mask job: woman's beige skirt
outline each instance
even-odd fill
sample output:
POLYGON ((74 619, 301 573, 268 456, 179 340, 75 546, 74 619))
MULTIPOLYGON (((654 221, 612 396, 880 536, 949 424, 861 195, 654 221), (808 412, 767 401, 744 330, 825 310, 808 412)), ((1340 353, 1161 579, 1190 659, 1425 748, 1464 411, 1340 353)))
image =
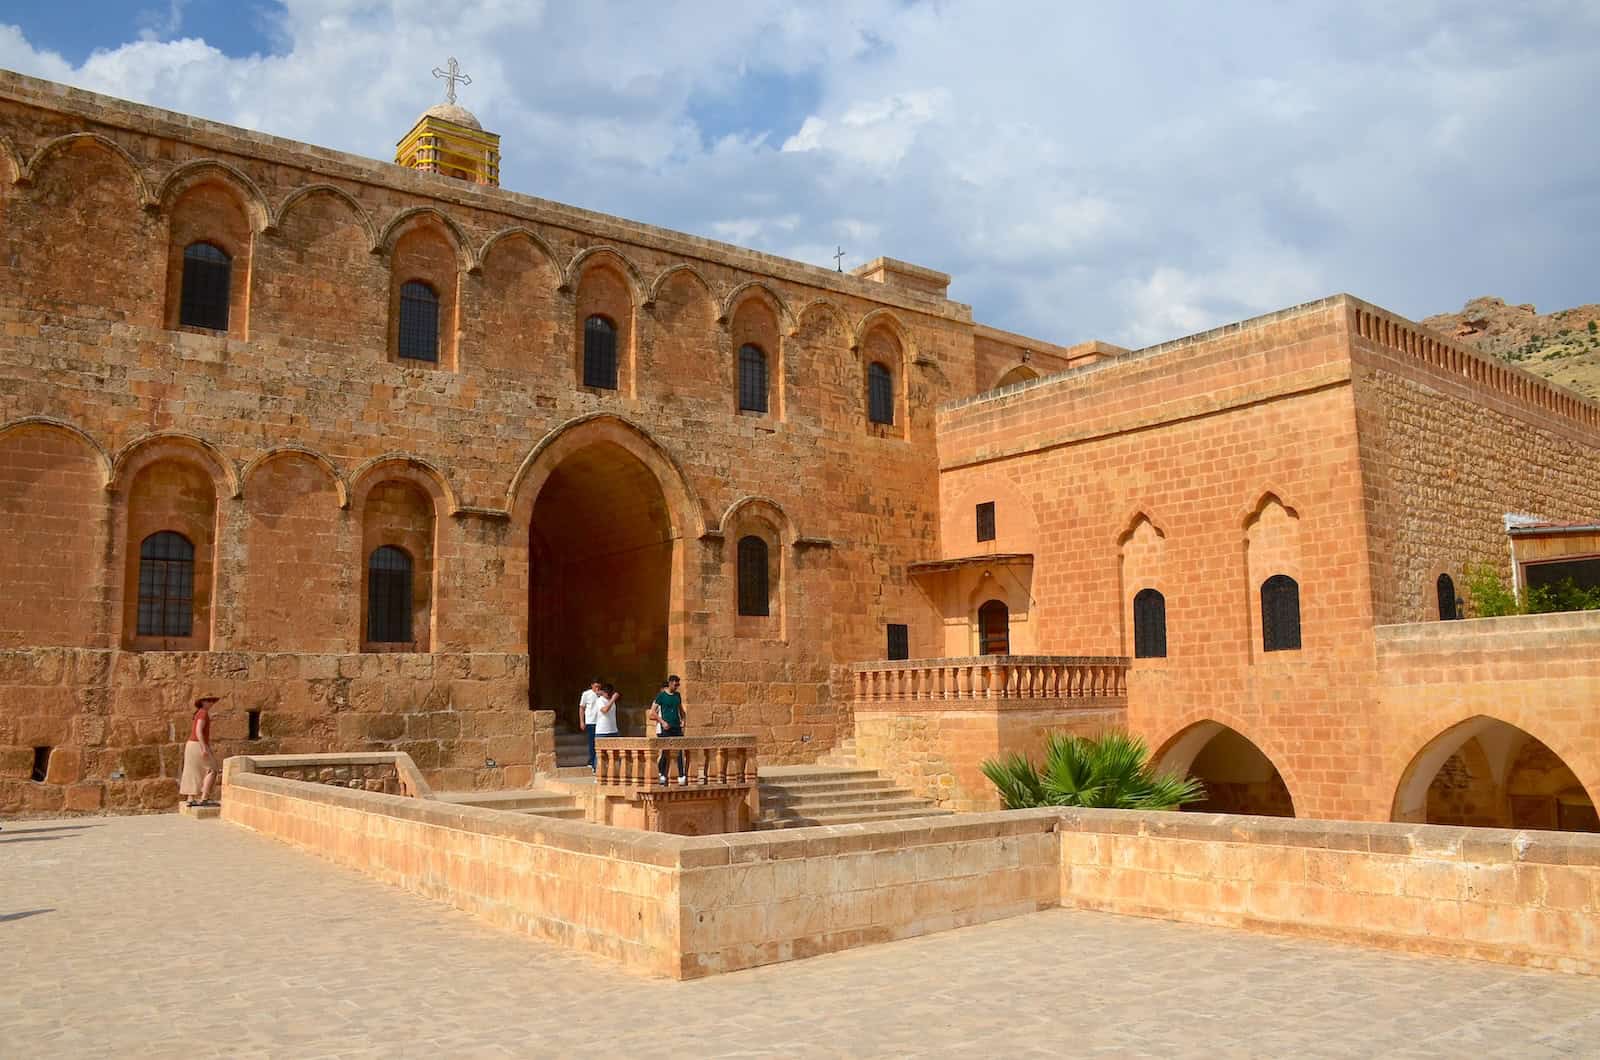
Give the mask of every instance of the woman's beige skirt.
POLYGON ((183 768, 180 784, 180 795, 201 795, 204 775, 208 770, 214 771, 216 767, 215 758, 207 753, 202 744, 194 739, 185 743, 183 768))

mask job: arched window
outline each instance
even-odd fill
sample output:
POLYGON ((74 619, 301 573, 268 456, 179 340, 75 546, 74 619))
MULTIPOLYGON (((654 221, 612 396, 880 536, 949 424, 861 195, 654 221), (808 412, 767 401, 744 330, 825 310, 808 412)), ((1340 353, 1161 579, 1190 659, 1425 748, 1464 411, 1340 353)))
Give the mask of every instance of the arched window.
POLYGON ((755 536, 745 536, 738 541, 737 553, 738 613, 743 616, 769 616, 769 599, 768 546, 764 540, 755 536))
POLYGON ((979 626, 980 654, 1009 655, 1009 612, 1006 604, 998 600, 989 600, 980 606, 978 613, 979 626))
POLYGON ((231 276, 231 259, 227 253, 209 242, 195 242, 186 247, 183 257, 183 273, 180 300, 180 325, 223 331, 228 329, 231 276))
POLYGON ((141 636, 186 637, 192 634, 193 614, 194 546, 182 534, 163 530, 144 539, 140 548, 137 634, 141 636))
POLYGON ((409 281, 401 286, 397 354, 403 358, 437 363, 439 340, 439 300, 434 288, 420 281, 409 281))
POLYGON ((381 546, 370 554, 368 576, 368 618, 367 641, 374 643, 405 643, 413 641, 412 630, 412 559, 404 550, 393 546, 381 546))
POLYGON ((1136 594, 1133 601, 1135 658, 1163 658, 1167 656, 1165 603, 1163 594, 1152 588, 1146 588, 1136 594))
POLYGON ((1299 650, 1301 646, 1301 628, 1298 584, 1293 578, 1280 574, 1267 578, 1260 588, 1263 643, 1263 651, 1299 650))
POLYGON ((594 315, 585 320, 584 331, 583 381, 585 386, 615 390, 618 384, 617 327, 604 316, 594 315))
POLYGON ((890 369, 880 362, 872 362, 868 367, 868 387, 869 421, 876 424, 892 425, 894 421, 894 412, 895 400, 893 378, 890 369))
POLYGON ((1441 621, 1457 620, 1462 617, 1453 581, 1449 574, 1443 573, 1438 576, 1436 583, 1436 588, 1438 608, 1438 616, 1441 621))
POLYGON ((746 344, 739 350, 739 410, 763 413, 768 412, 768 367, 765 353, 756 345, 746 344))

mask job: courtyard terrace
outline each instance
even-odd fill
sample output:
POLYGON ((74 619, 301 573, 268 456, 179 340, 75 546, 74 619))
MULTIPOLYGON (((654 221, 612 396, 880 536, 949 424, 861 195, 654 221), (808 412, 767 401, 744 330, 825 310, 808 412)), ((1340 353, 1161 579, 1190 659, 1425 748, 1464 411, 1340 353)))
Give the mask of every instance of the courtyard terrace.
POLYGON ((1535 1057, 1581 1055, 1600 1040, 1600 979, 1080 911, 1056 910, 894 943, 687 982, 631 976, 613 964, 513 934, 236 827, 163 815, 17 822, 0 834, 0 1043, 28 1057, 137 1056, 524 1056, 528 1055, 873 1056, 1033 1054, 1391 1056, 1462 1055, 1535 1057))

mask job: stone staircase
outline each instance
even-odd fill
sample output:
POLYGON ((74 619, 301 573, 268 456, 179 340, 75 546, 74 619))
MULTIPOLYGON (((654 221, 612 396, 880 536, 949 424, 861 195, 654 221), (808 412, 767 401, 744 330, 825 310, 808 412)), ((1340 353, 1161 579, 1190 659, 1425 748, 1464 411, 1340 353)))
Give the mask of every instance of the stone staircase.
POLYGON ((895 820, 948 815, 951 811, 937 808, 930 800, 913 795, 870 768, 822 765, 761 767, 759 782, 762 814, 754 826, 759 830, 895 820))
POLYGON ((831 749, 816 760, 816 765, 835 767, 852 768, 857 766, 855 746, 855 738, 851 736, 842 740, 831 749))
POLYGON ((583 820, 586 814, 574 796, 534 788, 494 791, 453 792, 435 793, 434 798, 439 801, 526 814, 572 820, 583 820))
POLYGON ((565 726, 558 726, 555 731, 557 767, 561 769, 574 768, 582 768, 586 770, 588 762, 588 750, 586 733, 579 731, 575 731, 565 726))

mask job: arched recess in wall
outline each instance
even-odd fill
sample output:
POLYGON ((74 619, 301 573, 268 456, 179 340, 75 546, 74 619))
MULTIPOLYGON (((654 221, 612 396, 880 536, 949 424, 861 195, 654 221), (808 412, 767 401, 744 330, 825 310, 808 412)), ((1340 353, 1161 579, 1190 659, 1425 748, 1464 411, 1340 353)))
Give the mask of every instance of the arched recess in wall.
POLYGON ((463 281, 463 291, 473 291, 474 311, 460 313, 458 322, 462 349, 469 350, 477 365, 490 370, 518 372, 520 378, 560 378, 567 348, 564 300, 559 292, 564 280, 560 263, 546 241, 534 231, 520 226, 501 230, 487 240, 479 254, 480 273, 463 281))
POLYGON ((729 361, 723 375, 730 381, 725 400, 737 411, 778 420, 784 419, 787 388, 784 383, 786 373, 784 340, 787 330, 788 308, 768 286, 751 281, 738 288, 724 304, 723 316, 728 328, 729 361), (756 380, 758 365, 760 380, 756 380))
POLYGON ((36 417, 0 426, 0 561, 0 643, 0 649, 43 646, 104 647, 108 645, 102 607, 106 577, 105 562, 109 509, 104 488, 110 464, 98 444, 76 427, 36 417))
POLYGON ((356 635, 363 651, 428 652, 441 643, 448 616, 448 604, 438 593, 441 570, 448 569, 452 556, 452 539, 445 516, 456 510, 455 497, 442 473, 430 464, 412 457, 389 456, 370 461, 351 476, 351 509, 360 520, 358 563, 360 571, 356 635), (393 581, 382 577, 383 563, 374 563, 374 554, 384 548, 401 550, 409 559, 409 575, 404 586, 409 596, 409 609, 392 598, 393 581), (383 621, 397 613, 408 617, 401 623, 383 621), (407 637, 397 639, 393 631, 402 627, 407 637))
POLYGON ((110 486, 118 513, 121 605, 121 645, 127 649, 204 651, 211 645, 221 571, 216 543, 226 538, 225 510, 218 501, 240 494, 233 465, 205 441, 188 435, 170 433, 148 436, 125 447, 115 458, 110 486), (165 543, 179 539, 186 546, 181 560, 165 543))
POLYGON ((161 218, 146 208, 153 200, 133 158, 115 142, 95 134, 79 133, 58 138, 42 146, 25 167, 21 183, 27 185, 33 220, 28 239, 12 242, 7 283, 15 285, 19 302, 45 312, 65 304, 76 318, 96 317, 106 321, 160 328, 165 259, 161 218))
POLYGON ((1122 655, 1140 657, 1136 648, 1140 614, 1135 602, 1141 592, 1153 591, 1161 594, 1161 654, 1147 657, 1164 658, 1167 654, 1167 607, 1170 603, 1169 594, 1178 588, 1169 580, 1166 559, 1166 537, 1164 529, 1141 509, 1132 515, 1117 539, 1119 571, 1122 655))
POLYGON ((861 374, 866 384, 859 396, 861 415, 869 433, 880 436, 906 438, 909 432, 909 367, 914 359, 909 333, 898 317, 886 310, 878 309, 870 312, 858 323, 853 344, 859 356, 861 374), (884 381, 883 371, 887 371, 887 396, 874 392, 884 381))
POLYGON ((463 275, 476 266, 470 250, 455 223, 437 210, 421 207, 403 212, 384 230, 382 243, 389 260, 388 288, 387 347, 391 360, 408 367, 432 367, 453 371, 458 365, 458 336, 463 275))
POLYGON ((650 390, 662 400, 682 400, 719 408, 726 391, 722 381, 726 370, 718 351, 719 330, 716 325, 718 306, 709 284, 698 270, 688 265, 676 265, 663 272, 652 285, 652 339, 647 350, 640 350, 638 361, 640 377, 650 380, 650 390))
POLYGON ((372 360, 387 348, 388 263, 377 251, 377 233, 364 208, 350 193, 332 184, 315 184, 294 190, 279 205, 273 232, 256 240, 251 301, 251 331, 255 337, 272 334, 284 336, 283 348, 295 352, 309 343, 323 344, 359 363, 372 360))
POLYGON ((1565 758, 1522 728, 1483 714, 1465 720, 1438 734, 1417 751, 1401 776, 1392 807, 1393 820, 1446 825, 1593 832, 1600 832, 1600 818, 1591 795, 1565 758))
POLYGON ((621 718, 625 733, 641 732, 641 712, 669 668, 682 673, 688 662, 684 649, 689 610, 686 594, 686 555, 706 528, 697 497, 670 454, 638 427, 614 415, 596 414, 567 423, 540 442, 521 466, 507 496, 513 530, 528 534, 527 633, 531 664, 530 693, 534 705, 556 710, 563 721, 573 725, 571 690, 599 674, 617 686, 629 711, 621 718))
POLYGON ((163 211, 167 224, 167 242, 164 323, 167 328, 191 327, 222 333, 238 339, 247 339, 250 286, 255 240, 265 214, 264 203, 251 199, 251 192, 240 185, 228 168, 215 164, 190 169, 163 187, 163 211), (227 261, 219 270, 226 283, 211 284, 210 275, 217 268, 204 260, 192 260, 196 251, 219 252, 227 261), (213 320, 211 302, 220 302, 221 317, 213 320))
POLYGON ((621 254, 606 246, 580 251, 568 266, 568 281, 572 290, 574 307, 573 326, 572 377, 576 386, 602 400, 611 394, 630 397, 636 393, 638 307, 642 301, 643 285, 636 268, 621 254))
POLYGON ((719 521, 724 544, 724 575, 731 592, 723 594, 735 616, 734 630, 737 636, 786 641, 789 632, 790 606, 798 597, 791 584, 795 576, 794 545, 798 535, 791 519, 778 503, 766 497, 747 496, 732 503, 719 521), (765 560, 765 578, 759 580, 759 587, 765 590, 764 611, 745 607, 753 579, 747 561, 753 558, 752 550, 746 549, 741 554, 741 545, 749 536, 762 542, 761 558, 765 560))
POLYGON ((809 303, 799 312, 794 333, 788 339, 795 385, 792 389, 789 412, 791 419, 816 418, 824 429, 841 434, 856 433, 862 420, 861 398, 866 386, 861 362, 852 350, 852 331, 845 313, 831 301, 819 299, 809 303))
POLYGON ((1183 806, 1184 811, 1286 817, 1296 817, 1295 805, 1286 780, 1274 762, 1251 740, 1237 730, 1217 720, 1205 720, 1189 726, 1172 737, 1152 758, 1158 769, 1197 777, 1206 787, 1206 799, 1183 806))
POLYGON ((258 456, 244 471, 244 564, 239 579, 235 644, 240 650, 322 652, 357 651, 358 556, 345 483, 327 458, 308 449, 280 448, 258 456))
POLYGON ((1284 643, 1293 643, 1298 651, 1315 641, 1316 625, 1306 620, 1308 603, 1314 599, 1320 586, 1307 581, 1301 545, 1301 512, 1284 501, 1280 492, 1273 490, 1263 493, 1247 511, 1242 521, 1244 556, 1243 613, 1238 627, 1248 631, 1250 658, 1257 662, 1274 657, 1284 643), (1295 628, 1289 640, 1282 626, 1289 616, 1283 609, 1272 607, 1286 596, 1280 589, 1283 579, 1292 579, 1296 604, 1294 610, 1295 628))

